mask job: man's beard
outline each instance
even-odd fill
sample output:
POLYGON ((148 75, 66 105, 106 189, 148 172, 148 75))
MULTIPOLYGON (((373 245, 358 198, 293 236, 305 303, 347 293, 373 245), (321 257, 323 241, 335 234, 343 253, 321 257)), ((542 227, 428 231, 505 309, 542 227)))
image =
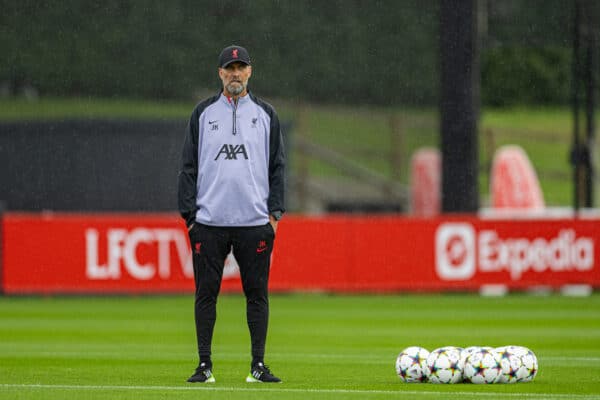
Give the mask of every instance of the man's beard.
POLYGON ((232 82, 226 86, 228 92, 232 95, 236 96, 241 94, 245 89, 245 85, 241 82, 232 82))

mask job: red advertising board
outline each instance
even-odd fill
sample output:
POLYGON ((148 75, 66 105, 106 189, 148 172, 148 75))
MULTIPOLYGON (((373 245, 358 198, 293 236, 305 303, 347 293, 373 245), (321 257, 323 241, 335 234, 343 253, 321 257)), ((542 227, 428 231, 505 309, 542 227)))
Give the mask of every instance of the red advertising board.
MULTIPOLYGON (((568 284, 585 284, 600 288, 600 268, 596 263, 600 238, 599 219, 560 219, 504 220, 457 216, 423 219, 389 216, 343 216, 305 217, 288 215, 280 222, 273 255, 270 285, 272 291, 310 291, 317 290, 351 292, 433 291, 442 290, 476 290, 486 284, 500 284, 517 289, 540 285, 558 287, 568 284)), ((176 214, 31 214, 7 213, 2 216, 2 291, 7 294, 28 293, 168 293, 193 291, 193 271, 187 233, 183 224, 176 214)), ((222 291, 242 291, 235 260, 227 259, 222 291)))

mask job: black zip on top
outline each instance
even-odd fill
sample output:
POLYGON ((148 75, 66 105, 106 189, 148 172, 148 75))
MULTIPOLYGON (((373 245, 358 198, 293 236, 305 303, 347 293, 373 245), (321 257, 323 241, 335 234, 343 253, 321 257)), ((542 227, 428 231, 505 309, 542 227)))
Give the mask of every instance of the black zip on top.
POLYGON ((232 102, 233 108, 233 135, 235 135, 237 134, 236 121, 236 113, 237 111, 238 99, 236 98, 231 99, 234 101, 232 102))

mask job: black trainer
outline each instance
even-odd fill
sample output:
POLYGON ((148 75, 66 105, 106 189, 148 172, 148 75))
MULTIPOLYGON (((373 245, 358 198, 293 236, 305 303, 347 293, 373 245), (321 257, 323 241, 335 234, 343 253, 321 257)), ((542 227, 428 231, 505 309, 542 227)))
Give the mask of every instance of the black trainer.
POLYGON ((212 367, 205 364, 207 363, 201 363, 194 373, 191 377, 187 379, 187 382, 194 383, 215 383, 215 378, 211 371, 212 367))
POLYGON ((246 382, 251 383, 280 383, 281 381, 279 378, 273 375, 267 366, 260 362, 253 366, 249 374, 246 379, 246 382))

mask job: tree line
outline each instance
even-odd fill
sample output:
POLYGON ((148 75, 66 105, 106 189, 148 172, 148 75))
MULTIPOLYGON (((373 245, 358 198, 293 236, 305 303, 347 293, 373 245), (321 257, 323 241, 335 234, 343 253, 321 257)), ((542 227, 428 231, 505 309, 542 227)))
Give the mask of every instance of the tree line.
MULTIPOLYGON (((65 0, 54 2, 0 0, 0 48, 3 60, 0 64, 0 81, 5 95, 18 93, 23 86, 34 87, 41 95, 123 97, 162 99, 186 99, 218 91, 217 58, 221 48, 234 43, 246 46, 253 60, 254 72, 250 87, 262 95, 296 100, 332 103, 391 105, 436 105, 438 101, 439 69, 439 0, 299 0, 171 0, 65 0)), ((478 4, 482 102, 492 105, 530 104, 565 104, 569 101, 572 30, 572 3, 562 0, 479 0, 478 4)))

